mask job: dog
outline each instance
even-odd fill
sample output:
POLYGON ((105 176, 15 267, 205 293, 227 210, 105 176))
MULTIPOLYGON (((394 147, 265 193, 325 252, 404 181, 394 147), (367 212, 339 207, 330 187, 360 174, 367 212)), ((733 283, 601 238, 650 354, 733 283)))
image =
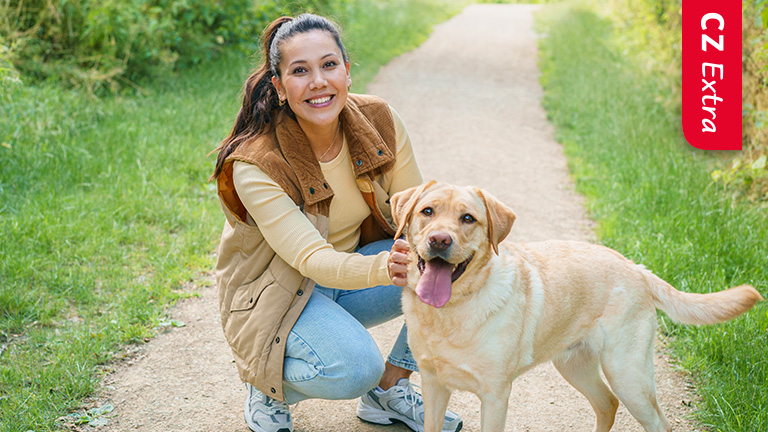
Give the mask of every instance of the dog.
POLYGON ((684 293, 610 248, 583 242, 549 241, 534 243, 504 242, 516 218, 512 210, 482 189, 431 182, 394 194, 390 200, 393 218, 398 228, 395 239, 405 232, 410 248, 406 287, 403 291, 402 306, 408 330, 408 341, 420 369, 425 407, 425 432, 439 432, 453 389, 473 392, 481 399, 481 432, 503 432, 513 379, 540 363, 551 361, 563 377, 588 399, 597 417, 594 432, 610 431, 620 400, 648 432, 671 431, 656 397, 653 358, 656 335, 656 307, 674 320, 686 324, 712 324, 736 318, 763 299, 753 287, 745 285, 709 294, 684 293), (602 368, 610 388, 599 375, 602 368))

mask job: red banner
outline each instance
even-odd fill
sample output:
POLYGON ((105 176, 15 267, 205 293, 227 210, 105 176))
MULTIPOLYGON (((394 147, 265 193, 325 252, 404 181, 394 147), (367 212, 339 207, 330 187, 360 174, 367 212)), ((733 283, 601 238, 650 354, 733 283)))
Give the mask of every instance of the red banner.
POLYGON ((682 25, 682 124, 684 136, 690 145, 703 150, 742 150, 741 130, 742 124, 742 41, 741 2, 736 0, 683 0, 682 25))

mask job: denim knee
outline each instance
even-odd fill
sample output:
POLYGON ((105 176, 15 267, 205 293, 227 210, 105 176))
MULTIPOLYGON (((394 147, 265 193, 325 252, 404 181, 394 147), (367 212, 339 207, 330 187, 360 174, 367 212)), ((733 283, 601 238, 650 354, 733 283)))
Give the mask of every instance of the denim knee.
POLYGON ((326 387, 327 395, 323 398, 336 400, 357 398, 378 385, 384 371, 385 364, 381 354, 374 342, 373 349, 353 349, 344 356, 324 368, 322 374, 332 384, 326 387))

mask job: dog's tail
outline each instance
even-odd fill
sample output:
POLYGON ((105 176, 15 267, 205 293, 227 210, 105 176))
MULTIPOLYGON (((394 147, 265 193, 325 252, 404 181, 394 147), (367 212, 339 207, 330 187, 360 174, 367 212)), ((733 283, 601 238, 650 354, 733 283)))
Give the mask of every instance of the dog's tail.
POLYGON ((717 292, 705 294, 686 293, 677 290, 668 283, 644 268, 643 273, 651 288, 651 292, 655 306, 663 311, 675 321, 685 324, 701 325, 718 323, 732 319, 751 309, 756 303, 764 299, 755 288, 749 285, 743 285, 717 292))

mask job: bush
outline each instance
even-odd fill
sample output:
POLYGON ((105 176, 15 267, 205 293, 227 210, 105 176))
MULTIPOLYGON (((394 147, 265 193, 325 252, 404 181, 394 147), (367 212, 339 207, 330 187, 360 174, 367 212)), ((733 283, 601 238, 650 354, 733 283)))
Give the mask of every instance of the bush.
POLYGON ((116 90, 127 85, 136 85, 169 70, 182 69, 213 57, 226 45, 248 46, 258 36, 277 6, 276 2, 260 2, 256 4, 248 0, 0 0, 0 36, 0 45, 5 53, 0 59, 10 63, 24 76, 39 80, 54 79, 93 91, 105 88, 116 90))

